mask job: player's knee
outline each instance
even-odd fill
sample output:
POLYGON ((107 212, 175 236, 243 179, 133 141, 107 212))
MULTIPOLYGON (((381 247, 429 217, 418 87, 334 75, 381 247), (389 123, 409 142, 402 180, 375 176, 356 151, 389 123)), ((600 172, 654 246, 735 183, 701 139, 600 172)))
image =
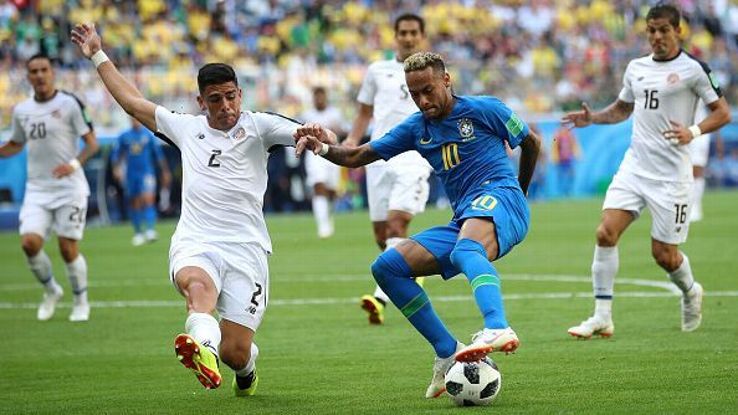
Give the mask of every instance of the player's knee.
POLYGON ((471 256, 478 255, 482 256, 483 258, 487 258, 487 252, 483 245, 478 242, 471 239, 465 238, 458 240, 450 255, 450 262, 458 269, 462 269, 466 258, 470 258, 471 256))
POLYGON ((401 254, 394 249, 391 249, 381 254, 371 265, 371 271, 376 281, 381 287, 385 285, 390 278, 410 278, 412 275, 411 269, 401 254))
POLYGON ((603 224, 600 224, 597 229, 596 232, 597 245, 607 247, 616 246, 618 239, 618 233, 609 227, 603 224))
POLYGON ((40 251, 43 245, 42 241, 36 239, 39 238, 25 237, 25 235, 22 239, 21 246, 24 252, 27 257, 33 257, 37 255, 40 251))

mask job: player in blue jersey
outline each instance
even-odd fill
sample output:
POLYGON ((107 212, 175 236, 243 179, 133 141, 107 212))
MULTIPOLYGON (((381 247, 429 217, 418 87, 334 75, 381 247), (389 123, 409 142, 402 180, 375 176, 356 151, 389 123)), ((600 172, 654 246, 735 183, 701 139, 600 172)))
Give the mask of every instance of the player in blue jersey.
POLYGON ((493 351, 512 352, 519 346, 518 337, 507 322, 503 306, 498 273, 491 262, 503 256, 524 239, 528 231, 529 211, 525 195, 533 173, 540 147, 540 138, 501 101, 493 97, 452 95, 450 77, 440 55, 422 51, 409 57, 403 65, 410 94, 421 111, 412 115, 381 138, 356 148, 334 146, 335 134, 317 124, 306 124, 295 133, 298 154, 308 149, 335 163, 349 167, 358 167, 380 159, 387 159, 407 151, 416 150, 431 164, 443 183, 455 214, 448 224, 426 230, 379 256, 371 268, 376 281, 397 307, 434 348, 436 356, 432 381, 426 392, 428 398, 438 397, 445 391, 444 374, 455 361, 476 361, 493 351), (416 277, 439 274, 446 280, 460 273, 466 274, 484 321, 484 328, 473 336, 470 346, 464 346, 449 332, 435 312, 425 291, 412 280, 416 277), (522 149, 519 174, 517 178, 505 150, 505 141, 513 148, 518 146, 522 149))
POLYGON ((167 163, 160 147, 154 135, 138 121, 132 118, 130 129, 122 133, 118 138, 117 145, 111 156, 114 178, 119 181, 124 188, 130 205, 130 218, 135 232, 131 243, 135 246, 139 246, 157 239, 155 228, 156 219, 157 215, 155 205, 156 180, 155 176, 157 163, 161 172, 160 183, 163 188, 167 188, 171 179, 167 163), (123 162, 125 158, 125 180, 123 173, 123 162))

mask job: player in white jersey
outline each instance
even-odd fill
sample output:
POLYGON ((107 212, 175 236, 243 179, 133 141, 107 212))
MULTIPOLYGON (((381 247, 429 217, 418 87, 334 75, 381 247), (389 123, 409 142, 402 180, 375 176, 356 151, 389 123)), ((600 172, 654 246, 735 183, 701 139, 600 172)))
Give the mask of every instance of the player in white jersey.
POLYGON ((13 110, 11 139, 0 147, 0 157, 12 156, 28 145, 27 184, 23 203, 20 213, 20 232, 23 249, 32 272, 45 289, 43 299, 37 311, 38 320, 49 320, 54 314, 56 305, 63 295, 63 290, 53 277, 51 260, 42 248, 52 229, 57 234, 59 247, 74 296, 72 311, 69 317, 69 321, 85 321, 89 319, 90 308, 87 295, 87 262, 79 250, 79 242, 82 238, 86 219, 87 201, 90 191, 81 166, 97 151, 98 145, 91 123, 83 105, 74 95, 57 89, 55 85, 55 75, 50 59, 43 55, 34 55, 26 62, 27 78, 33 89, 34 96, 18 104, 13 110), (78 148, 80 136, 86 144, 80 152, 78 148))
POLYGON ((687 256, 678 247, 686 241, 689 224, 688 220, 691 203, 692 170, 687 145, 694 137, 717 130, 730 120, 729 107, 707 65, 690 56, 679 47, 680 13, 673 5, 662 4, 652 7, 646 17, 648 39, 653 53, 630 62, 623 77, 623 86, 617 100, 602 111, 592 113, 585 103, 582 111, 566 114, 561 121, 579 128, 593 123, 608 124, 620 122, 634 114, 632 140, 618 171, 608 189, 603 206, 602 219, 596 233, 597 244, 595 248, 592 270, 595 305, 594 316, 567 330, 573 337, 586 338, 596 335, 610 337, 614 331, 611 309, 615 275, 619 264, 617 242, 628 226, 637 219, 644 208, 648 208, 652 216, 651 238, 652 256, 682 293, 682 331, 692 331, 700 326, 703 289, 694 279, 687 256), (701 99, 710 108, 710 114, 699 123, 695 123, 695 110, 701 99))
MULTIPOLYGON (((408 91, 402 62, 412 54, 419 51, 425 38, 424 20, 415 14, 403 14, 395 19, 394 28, 396 47, 396 56, 390 59, 376 62, 369 66, 358 96, 359 112, 344 145, 354 148, 359 144, 373 117, 374 123, 370 140, 378 139, 409 116, 418 111, 408 91)), ((429 178, 432 167, 415 151, 409 151, 386 162, 381 160, 366 166, 366 174, 369 210, 376 243, 381 250, 387 250, 407 239, 409 225, 414 215, 423 212, 429 195, 429 178)), ((370 324, 382 324, 384 320, 384 308, 389 299, 377 285, 373 295, 364 295, 361 299, 361 306, 368 313, 370 324)), ((422 284, 422 277, 416 281, 422 284)))
POLYGON ((269 284, 267 258, 272 249, 262 210, 267 181, 267 163, 269 151, 278 145, 294 145, 293 133, 300 124, 279 115, 241 111, 242 94, 232 67, 222 63, 204 65, 198 72, 198 103, 203 115, 177 114, 148 101, 117 69, 102 50, 101 40, 93 25, 84 24, 74 27, 71 38, 85 56, 91 59, 107 89, 125 111, 181 150, 183 177, 181 216, 170 246, 170 276, 175 286, 185 298, 188 311, 184 333, 175 338, 175 353, 182 364, 193 371, 206 389, 220 386, 219 358, 236 372, 232 386, 236 396, 253 395, 258 382, 255 366, 258 351, 253 336, 261 322, 268 302, 269 284), (220 317, 220 324, 211 314, 217 310, 220 317))
MULTIPOLYGON (((307 184, 312 188, 312 208, 318 231, 318 237, 327 238, 333 235, 334 231, 333 220, 331 216, 332 204, 335 197, 340 177, 340 167, 320 157, 308 152, 305 156, 305 165, 307 177, 307 184)), ((321 86, 313 88, 313 109, 307 111, 301 115, 302 121, 318 123, 327 127, 341 135, 341 114, 337 107, 328 106, 326 89, 321 86)))
MULTIPOLYGON (((705 189, 705 169, 708 163, 710 148, 711 134, 702 134, 691 141, 688 146, 691 160, 694 179, 693 187, 692 204, 689 220, 691 222, 696 222, 702 220, 703 216, 702 200, 705 189)), ((707 115, 707 108, 703 103, 699 103, 695 116, 695 121, 703 120, 707 115)))

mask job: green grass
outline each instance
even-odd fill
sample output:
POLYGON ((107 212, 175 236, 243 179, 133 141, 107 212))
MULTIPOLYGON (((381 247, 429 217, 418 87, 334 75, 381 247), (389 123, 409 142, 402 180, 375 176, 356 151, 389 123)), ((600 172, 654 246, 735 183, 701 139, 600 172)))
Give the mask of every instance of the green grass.
MULTIPOLYGON (((526 241, 496 265, 502 278, 508 317, 523 343, 516 355, 494 357, 503 374, 503 390, 492 408, 455 408, 447 398, 427 400, 422 397, 431 375, 432 350, 393 307, 383 327, 369 327, 357 299, 374 288, 367 270, 376 253, 366 212, 338 216, 336 237, 326 241, 316 240, 311 216, 271 216, 268 221, 276 252, 271 259, 271 303, 256 339, 262 351, 258 363, 261 380, 256 397, 236 400, 229 389, 233 373, 224 369, 224 387, 208 392, 173 357, 172 338, 184 328, 185 304, 167 280, 167 240, 174 223, 160 225, 163 242, 140 248, 130 246, 130 229, 124 226, 88 230, 82 248, 90 264, 90 300, 109 305, 93 308, 90 322, 76 325, 66 321, 70 295, 51 322, 36 322, 34 309, 41 292, 26 267, 15 233, 0 234, 0 328, 3 340, 0 355, 0 413, 134 413, 365 414, 472 413, 733 413, 738 407, 738 281, 734 272, 738 263, 738 222, 735 215, 738 193, 715 193, 705 196, 705 220, 692 226, 686 246, 694 271, 707 290, 703 326, 693 334, 679 331, 679 299, 662 288, 618 283, 614 309, 617 334, 610 340, 574 341, 565 330, 589 315, 592 308, 588 278, 600 200, 548 202, 532 206, 532 228, 526 241), (112 301, 159 300, 158 306, 110 307, 112 301), (540 276, 571 275, 573 281, 542 281, 540 276), (300 300, 324 299, 324 303, 298 304, 300 300), (547 294, 562 294, 561 298, 539 298, 547 294), (656 294, 639 298, 636 293, 656 294)), ((437 310, 454 334, 463 341, 480 328, 481 320, 463 276, 447 282, 432 277, 426 286, 437 310)), ((645 216, 626 233, 620 245, 620 280, 641 279, 666 282, 665 274, 650 259, 649 217, 645 216)), ((448 221, 449 212, 432 210, 415 219, 413 231, 448 221)), ((57 279, 69 290, 56 247, 50 244, 46 250, 53 257, 57 279)))

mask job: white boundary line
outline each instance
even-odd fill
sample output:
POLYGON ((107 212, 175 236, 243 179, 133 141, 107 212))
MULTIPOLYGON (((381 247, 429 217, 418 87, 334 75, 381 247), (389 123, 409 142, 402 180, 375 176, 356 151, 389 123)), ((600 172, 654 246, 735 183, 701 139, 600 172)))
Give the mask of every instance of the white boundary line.
MULTIPOLYGON (((621 278, 614 281, 620 285, 630 285, 658 288, 662 291, 624 291, 617 294, 617 298, 669 298, 681 295, 680 291, 671 282, 642 279, 621 278)), ((344 275, 306 274, 292 274, 291 276, 278 278, 277 282, 292 282, 315 283, 371 281, 370 277, 364 274, 344 275)), ((91 306, 95 308, 157 308, 182 307, 182 300, 131 300, 129 301, 92 301, 91 306)), ((591 283, 591 277, 570 275, 523 274, 510 274, 503 276, 503 281, 521 281, 579 283, 591 283)), ((294 306, 351 304, 358 303, 359 298, 299 298, 295 299, 276 299, 269 302, 273 306, 294 306)), ((592 291, 587 292, 529 293, 514 293, 504 295, 504 300, 508 301, 536 299, 549 300, 579 298, 592 298, 592 291)), ((90 287, 133 287, 170 285, 166 280, 147 280, 137 281, 125 280, 91 283, 90 287)), ((38 284, 0 284, 0 291, 15 291, 38 290, 38 284)), ((24 303, 0 302, 0 310, 33 309, 38 307, 38 303, 24 303)), ((432 302, 455 302, 472 301, 472 295, 458 295, 456 296, 433 296, 432 302)), ((738 297, 738 291, 713 291, 704 293, 706 296, 721 297, 738 297)), ((70 308, 71 304, 62 302, 59 307, 70 308)), ((466 282, 466 279, 457 277, 453 280, 466 282)))
MULTIPOLYGON (((294 282, 309 283, 350 282, 372 281, 371 275, 367 274, 330 275, 320 274, 289 274, 271 278, 272 283, 294 282)), ((508 281, 562 282, 591 283, 591 277, 587 276, 544 274, 503 274, 501 278, 503 282, 508 281)), ((170 286, 171 282, 165 278, 160 279, 99 281, 90 281, 89 288, 139 287, 162 286, 170 286)), ((615 283, 622 285, 634 285, 638 286, 660 288, 676 294, 680 293, 677 287, 669 281, 660 281, 644 279, 616 278, 615 283)), ((39 289, 39 285, 35 283, 12 283, 10 284, 0 284, 0 292, 35 290, 39 289)), ((456 277, 450 281, 467 281, 462 277, 456 277)))
MULTIPOLYGON (((175 307, 182 308, 183 300, 156 301, 138 300, 130 301, 91 301, 92 308, 164 308, 175 307)), ((324 305, 358 304, 360 299, 356 298, 306 298, 270 300, 269 305, 274 306, 299 306, 324 305)), ((581 298, 592 298, 591 292, 555 293, 508 294, 504 296, 504 301, 529 300, 533 299, 550 300, 581 298)), ((619 293, 617 298, 675 298, 675 294, 668 292, 653 292, 632 291, 619 293)), ((0 310, 34 309, 38 308, 38 303, 22 303, 0 302, 0 310)), ((432 302, 456 302, 473 301, 473 297, 469 295, 461 296, 436 296, 432 297, 432 302)), ((738 291, 712 291, 704 293, 708 297, 738 297, 738 291)), ((63 308, 71 308, 71 303, 61 303, 56 307, 63 308)))

